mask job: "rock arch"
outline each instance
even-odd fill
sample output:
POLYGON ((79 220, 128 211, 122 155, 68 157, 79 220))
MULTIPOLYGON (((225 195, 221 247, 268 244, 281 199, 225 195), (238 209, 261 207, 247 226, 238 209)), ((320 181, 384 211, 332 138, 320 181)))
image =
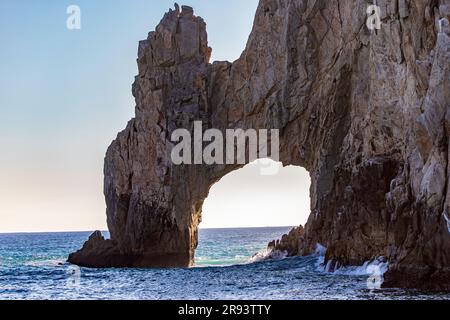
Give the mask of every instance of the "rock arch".
MULTIPOLYGON (((262 228, 271 227, 283 229, 283 226, 293 226, 304 225, 309 217, 310 209, 310 202, 309 191, 311 186, 309 173, 303 168, 299 166, 289 166, 283 167, 280 163, 264 157, 264 160, 245 165, 242 169, 234 171, 226 175, 219 181, 211 187, 202 207, 202 220, 199 228, 211 229, 216 228, 262 228)), ((282 236, 281 232, 278 236, 282 236)))
POLYGON ((205 22, 188 7, 169 11, 148 39, 140 42, 138 56, 139 73, 133 86, 133 93, 136 99, 136 115, 108 149, 105 161, 105 190, 108 224, 112 240, 105 240, 96 232, 80 251, 69 256, 69 262, 89 267, 185 267, 192 263, 197 242, 197 231, 203 202, 212 184, 238 166, 173 166, 170 160, 170 135, 177 127, 192 129, 193 120, 203 121, 206 127, 224 130, 228 128, 280 129, 281 159, 284 165, 301 165, 311 173, 311 215, 305 229, 297 229, 289 240, 295 247, 292 254, 309 255, 319 243, 328 248, 326 258, 342 265, 356 264, 383 255, 391 262, 385 285, 392 286, 450 289, 450 237, 445 218, 450 202, 448 187, 448 128, 450 57, 450 37, 445 33, 437 33, 435 18, 439 18, 439 9, 421 0, 402 2, 400 13, 396 1, 382 1, 383 28, 373 34, 365 28, 366 0, 344 1, 261 0, 255 18, 254 26, 245 50, 236 62, 209 62, 211 50, 208 46, 205 22))

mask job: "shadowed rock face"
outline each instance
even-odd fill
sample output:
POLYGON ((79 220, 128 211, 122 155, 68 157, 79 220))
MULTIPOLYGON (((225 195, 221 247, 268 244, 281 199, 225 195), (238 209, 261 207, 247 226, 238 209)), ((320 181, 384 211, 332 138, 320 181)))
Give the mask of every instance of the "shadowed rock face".
POLYGON ((192 265, 203 203, 211 186, 226 174, 241 166, 172 165, 170 155, 173 145, 170 141, 171 133, 178 128, 193 130, 193 121, 203 121, 205 128, 280 129, 280 157, 284 165, 304 166, 311 174, 311 215, 306 226, 295 230, 281 241, 271 245, 287 250, 292 255, 312 254, 318 243, 328 248, 326 258, 342 265, 357 264, 383 255, 391 262, 384 285, 430 289, 450 289, 450 234, 447 220, 450 203, 449 177, 450 39, 448 24, 450 0, 379 0, 383 22, 381 30, 370 32, 366 26, 367 0, 342 1, 260 0, 253 28, 243 55, 235 63, 221 62, 209 63, 211 50, 208 46, 205 23, 188 6, 170 11, 145 41, 140 42, 138 57, 139 73, 133 87, 136 104, 136 115, 108 149, 105 161, 105 190, 108 224, 112 240, 105 240, 98 234, 87 242, 82 250, 70 256, 69 261, 87 267, 184 267, 192 265))

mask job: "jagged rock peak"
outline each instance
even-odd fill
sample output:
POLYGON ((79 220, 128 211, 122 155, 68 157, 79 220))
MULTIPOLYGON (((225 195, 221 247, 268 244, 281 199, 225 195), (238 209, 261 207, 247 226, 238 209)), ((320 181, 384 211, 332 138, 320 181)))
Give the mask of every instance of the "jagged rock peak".
MULTIPOLYGON (((174 4, 175 12, 180 16, 189 17, 193 17, 194 15, 194 10, 192 7, 184 5, 181 6, 181 10, 178 3, 176 3, 174 4)), ((171 9, 169 9, 169 13, 171 13, 174 11, 171 9)))

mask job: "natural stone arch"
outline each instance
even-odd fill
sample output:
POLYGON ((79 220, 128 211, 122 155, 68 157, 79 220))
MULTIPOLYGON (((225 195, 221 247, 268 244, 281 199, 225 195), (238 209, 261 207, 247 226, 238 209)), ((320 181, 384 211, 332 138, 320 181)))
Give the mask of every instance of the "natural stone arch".
MULTIPOLYGON (((202 206, 202 220, 200 224, 200 229, 220 229, 229 228, 233 229, 250 228, 283 228, 287 226, 296 226, 305 224, 310 212, 310 195, 311 181, 309 172, 300 166, 282 166, 281 162, 274 161, 269 158, 264 158, 246 165, 242 168, 227 174, 210 188, 209 193, 202 206)), ((284 233, 280 233, 275 237, 281 237, 284 233)), ((267 242, 275 238, 267 238, 267 242)))
MULTIPOLYGON (((305 165, 300 156, 297 143, 286 137, 301 134, 297 126, 287 124, 290 116, 281 107, 284 91, 281 87, 276 76, 284 77, 284 72, 275 70, 277 75, 259 75, 249 82, 250 75, 241 73, 246 66, 260 61, 247 61, 246 56, 234 64, 224 62, 208 63, 211 49, 207 45, 206 29, 202 19, 194 16, 190 8, 184 7, 183 11, 170 11, 147 40, 140 43, 138 57, 139 74, 133 87, 133 93, 136 99, 136 118, 130 121, 125 131, 121 132, 108 150, 105 162, 105 194, 107 202, 108 225, 112 240, 103 243, 108 249, 106 255, 96 252, 93 259, 85 249, 86 256, 71 256, 73 262, 83 265, 154 267, 165 266, 187 266, 192 264, 197 243, 197 231, 202 206, 211 186, 228 173, 244 165, 188 165, 176 166, 171 163, 170 155, 173 143, 169 140, 174 129, 183 128, 193 131, 194 121, 203 121, 205 128, 215 128, 224 131, 228 129, 282 129, 280 134, 280 161, 287 165, 305 165), (263 81, 269 88, 259 88, 263 81), (235 93, 243 86, 240 96, 235 93)), ((279 59, 285 59, 284 52, 278 52, 279 59)), ((255 38, 248 43, 260 41, 255 38)), ((286 63, 279 61, 280 66, 286 63)))
POLYGON ((358 264, 383 255, 391 262, 386 285, 395 286, 449 289, 450 285, 450 237, 447 224, 450 196, 448 185, 448 114, 450 61, 450 38, 444 31, 438 34, 433 21, 440 16, 437 4, 429 5, 421 0, 413 0, 399 8, 381 1, 384 28, 373 34, 365 26, 366 0, 343 1, 261 0, 255 18, 254 27, 242 56, 235 63, 219 62, 208 64, 211 50, 208 46, 205 24, 189 7, 169 12, 148 39, 140 43, 138 57, 139 74, 133 86, 133 93, 136 99, 136 116, 108 149, 105 161, 105 192, 111 240, 104 241, 98 233, 94 234, 81 251, 70 256, 68 261, 85 266, 173 267, 191 265, 197 241, 198 216, 210 186, 236 166, 174 166, 170 160, 170 135, 177 128, 192 128, 193 121, 200 120, 209 128, 281 129, 281 161, 286 165, 300 165, 311 173, 311 215, 304 231, 297 233, 297 254, 310 254, 318 242, 328 248, 326 259, 342 265, 358 264))

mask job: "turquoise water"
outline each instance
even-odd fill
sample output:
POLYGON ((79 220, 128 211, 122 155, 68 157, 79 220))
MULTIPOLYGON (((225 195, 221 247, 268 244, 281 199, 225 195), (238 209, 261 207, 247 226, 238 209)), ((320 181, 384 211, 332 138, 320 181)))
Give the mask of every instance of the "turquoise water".
POLYGON ((252 228, 230 229, 206 229, 200 230, 199 239, 199 246, 196 252, 196 257, 195 261, 197 266, 227 266, 247 263, 252 261, 252 257, 257 253, 263 251, 271 240, 280 238, 284 234, 288 233, 293 227, 281 227, 277 228, 252 228))
POLYGON ((264 249, 269 241, 287 232, 290 228, 258 228, 256 229, 220 229, 200 230, 199 240, 200 244, 196 255, 197 267, 188 269, 149 270, 139 269, 80 269, 65 262, 68 254, 81 246, 90 233, 5 234, 0 235, 0 299, 450 299, 450 295, 445 293, 430 294, 416 291, 392 290, 370 290, 367 286, 368 276, 358 268, 350 268, 334 274, 324 272, 320 264, 321 258, 317 256, 289 258, 280 260, 258 261, 252 258, 253 254, 264 249))

